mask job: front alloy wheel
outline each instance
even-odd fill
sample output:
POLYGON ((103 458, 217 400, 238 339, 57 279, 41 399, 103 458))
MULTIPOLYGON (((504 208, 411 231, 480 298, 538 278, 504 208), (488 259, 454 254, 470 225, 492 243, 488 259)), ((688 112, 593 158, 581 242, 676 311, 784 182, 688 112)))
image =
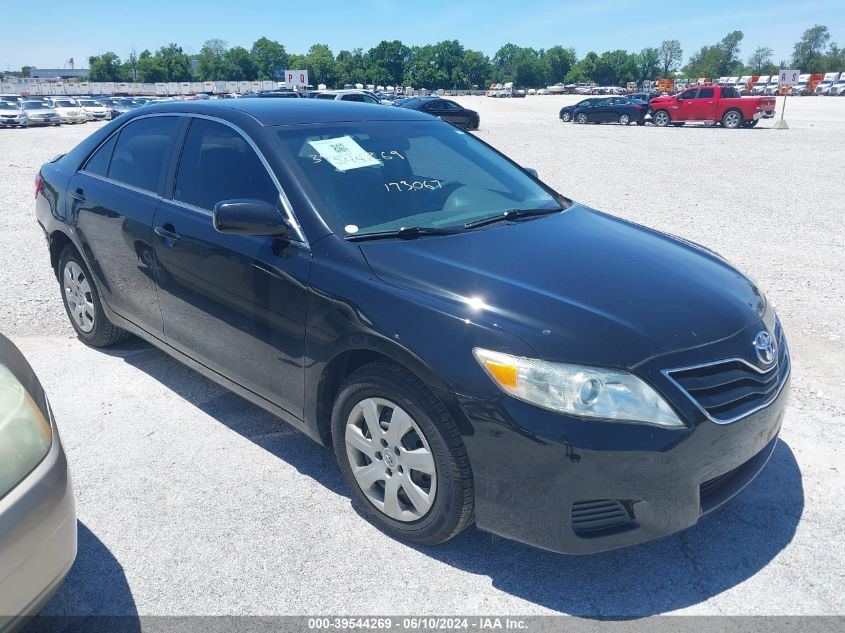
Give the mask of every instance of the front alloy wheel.
POLYGON ((568 111, 566 111, 562 113, 560 119, 564 122, 568 122, 572 120, 572 113, 568 111))
POLYGON ((670 117, 667 111, 661 110, 653 114, 652 120, 655 125, 659 127, 664 127, 668 125, 670 121, 670 117))
POLYGON ((460 432, 448 411, 427 385, 405 367, 384 359, 354 370, 341 387, 332 411, 332 442, 341 473, 363 514, 381 529, 392 536, 427 545, 439 544, 455 536, 472 521, 474 504, 472 472, 460 432))
POLYGON ((430 448, 423 433, 410 415, 395 403, 381 398, 365 398, 353 408, 347 419, 345 437, 347 457, 357 484, 370 502, 383 513, 396 521, 409 522, 422 518, 429 512, 437 492, 437 477, 430 448))

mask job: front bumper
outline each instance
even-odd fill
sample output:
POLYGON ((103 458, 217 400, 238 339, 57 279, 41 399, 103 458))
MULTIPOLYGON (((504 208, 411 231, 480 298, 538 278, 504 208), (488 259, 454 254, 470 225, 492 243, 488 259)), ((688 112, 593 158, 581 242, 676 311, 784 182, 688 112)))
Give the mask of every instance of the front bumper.
POLYGON ((25 117, 21 118, 16 118, 0 117, 0 125, 5 126, 21 126, 27 124, 27 120, 25 117))
POLYGON ((77 547, 77 528, 74 496, 66 458, 55 424, 53 424, 53 445, 47 456, 32 473, 0 501, 0 632, 7 633, 20 627, 46 603, 64 579, 75 559, 77 547))
POLYGON ((73 123, 74 124, 87 122, 88 118, 86 114, 82 114, 78 115, 60 115, 59 118, 62 123, 69 124, 73 123))
MULTIPOLYGON (((689 425, 684 430, 582 419, 550 412, 505 396, 485 401, 459 396, 460 410, 474 431, 463 437, 473 469, 476 498, 476 523, 481 529, 559 553, 587 554, 628 546, 673 534, 689 527, 740 492, 760 472, 775 449, 789 393, 788 374, 776 398, 765 407, 731 424, 719 424, 709 419, 678 388, 660 379, 662 369, 701 363, 702 352, 715 358, 727 358, 734 336, 726 342, 649 361, 636 372, 661 390, 689 425)), ((747 345, 748 331, 736 336, 747 345)))
POLYGON ((62 123, 59 117, 45 118, 35 117, 29 116, 29 125, 54 125, 62 123))

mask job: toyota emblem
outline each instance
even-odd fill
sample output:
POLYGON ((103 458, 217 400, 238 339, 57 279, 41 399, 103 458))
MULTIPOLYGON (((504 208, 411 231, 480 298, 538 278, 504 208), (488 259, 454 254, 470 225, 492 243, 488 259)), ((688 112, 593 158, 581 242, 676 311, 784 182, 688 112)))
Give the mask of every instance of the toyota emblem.
POLYGON ((773 336, 768 331, 761 331, 756 336, 753 343, 756 354, 759 360, 765 365, 770 365, 777 359, 777 344, 773 336))

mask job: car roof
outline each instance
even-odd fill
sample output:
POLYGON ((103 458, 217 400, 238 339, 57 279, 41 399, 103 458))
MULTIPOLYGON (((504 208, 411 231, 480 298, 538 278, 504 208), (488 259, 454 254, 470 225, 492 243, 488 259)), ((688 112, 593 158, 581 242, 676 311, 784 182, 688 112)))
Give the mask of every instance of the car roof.
POLYGON ((169 102, 145 106, 144 113, 164 112, 204 114, 225 119, 231 117, 231 111, 238 111, 249 115, 262 125, 269 126, 292 124, 327 123, 349 121, 390 121, 431 120, 428 115, 403 108, 396 108, 388 106, 377 108, 370 104, 334 100, 241 98, 229 100, 169 102))

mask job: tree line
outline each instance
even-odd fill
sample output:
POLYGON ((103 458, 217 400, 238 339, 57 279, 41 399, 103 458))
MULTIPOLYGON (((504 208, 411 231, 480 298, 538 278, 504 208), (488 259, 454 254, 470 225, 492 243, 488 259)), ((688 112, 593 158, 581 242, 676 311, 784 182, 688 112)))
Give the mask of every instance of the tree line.
POLYGON ((832 41, 827 26, 817 25, 806 30, 795 44, 791 59, 774 63, 772 48, 758 47, 744 60, 741 55, 742 31, 733 31, 717 42, 695 51, 683 66, 684 53, 680 42, 673 39, 635 53, 621 49, 599 53, 591 51, 579 59, 574 49, 559 45, 543 50, 506 43, 491 58, 479 51, 466 48, 455 39, 422 46, 408 46, 397 40, 383 41, 366 51, 360 48, 334 53, 327 44, 313 44, 305 54, 289 54, 282 43, 265 37, 258 38, 249 49, 238 46, 230 47, 221 39, 208 39, 196 55, 188 55, 179 44, 172 43, 153 51, 131 52, 124 61, 112 51, 89 57, 91 81, 112 81, 157 82, 223 80, 281 80, 284 69, 308 69, 311 84, 325 84, 331 87, 354 83, 435 88, 468 89, 511 80, 518 88, 540 87, 557 83, 595 82, 601 85, 622 85, 627 82, 668 77, 679 71, 689 77, 739 76, 745 74, 772 74, 787 66, 810 72, 845 70, 845 50, 832 41))

